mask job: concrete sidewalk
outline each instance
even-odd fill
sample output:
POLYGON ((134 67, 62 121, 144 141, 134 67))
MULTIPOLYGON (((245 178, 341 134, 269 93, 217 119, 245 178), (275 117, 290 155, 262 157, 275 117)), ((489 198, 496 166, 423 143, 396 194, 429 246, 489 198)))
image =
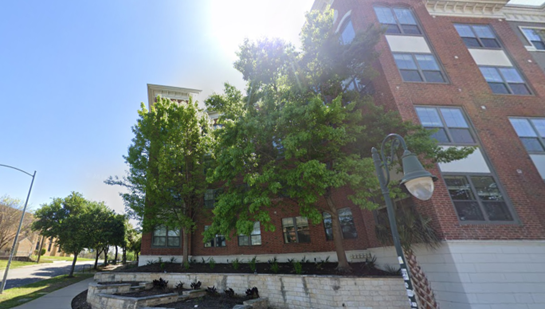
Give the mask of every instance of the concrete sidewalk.
POLYGON ((17 307, 12 308, 15 309, 71 309, 71 302, 74 297, 88 288, 89 283, 93 281, 92 276, 91 278, 84 280, 53 292, 17 307))

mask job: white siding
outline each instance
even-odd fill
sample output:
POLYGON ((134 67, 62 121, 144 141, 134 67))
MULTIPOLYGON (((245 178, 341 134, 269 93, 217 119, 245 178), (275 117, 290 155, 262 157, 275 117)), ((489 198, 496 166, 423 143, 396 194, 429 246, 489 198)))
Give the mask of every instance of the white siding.
POLYGON ((511 67, 513 66, 509 59, 503 50, 474 49, 468 49, 477 65, 482 66, 500 66, 511 67))
POLYGON ((431 51, 427 44, 427 43, 423 37, 415 36, 405 36, 385 35, 392 52, 397 52, 420 53, 431 53, 431 51))

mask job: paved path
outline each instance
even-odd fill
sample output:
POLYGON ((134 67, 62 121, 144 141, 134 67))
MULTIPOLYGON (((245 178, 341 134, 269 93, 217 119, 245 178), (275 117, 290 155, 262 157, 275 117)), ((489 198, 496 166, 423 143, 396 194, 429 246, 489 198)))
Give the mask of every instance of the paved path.
MULTIPOLYGON (((8 274, 8 278, 5 289, 21 286, 64 274, 69 274, 72 263, 71 261, 56 261, 52 263, 39 264, 10 269, 8 274)), ((94 261, 85 261, 76 263, 76 271, 81 271, 85 266, 82 265, 94 265, 94 261)), ((4 268, 0 272, 2 279, 4 272, 4 268)))
POLYGON ((72 299, 80 293, 86 290, 90 282, 93 281, 93 277, 88 279, 84 280, 53 292, 34 300, 17 307, 12 308, 15 309, 71 309, 71 303, 72 299))

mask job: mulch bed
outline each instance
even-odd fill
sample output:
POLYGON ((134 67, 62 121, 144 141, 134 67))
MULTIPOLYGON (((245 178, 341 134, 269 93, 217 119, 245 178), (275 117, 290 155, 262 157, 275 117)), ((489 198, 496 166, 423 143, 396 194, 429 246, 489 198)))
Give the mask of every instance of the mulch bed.
POLYGON ((72 309, 92 309, 90 305, 87 302, 87 290, 85 290, 85 291, 79 294, 73 299, 71 303, 72 309))
POLYGON ((229 298, 222 296, 213 297, 211 296, 205 296, 205 297, 187 300, 188 301, 181 301, 173 303, 160 305, 155 307, 175 308, 180 309, 193 309, 197 308, 216 309, 231 309, 238 304, 242 304, 244 300, 247 300, 247 298, 229 298))
MULTIPOLYGON (((212 269, 208 263, 192 263, 187 271, 181 263, 173 263, 167 262, 162 264, 156 263, 157 264, 146 265, 134 268, 119 270, 121 272, 153 272, 160 273, 164 272, 173 273, 220 273, 249 274, 254 273, 247 263, 241 263, 239 268, 236 271, 231 264, 216 264, 212 269)), ((309 275, 338 275, 360 277, 374 277, 395 276, 399 275, 378 269, 373 266, 366 263, 349 263, 352 268, 352 272, 347 274, 340 272, 336 269, 338 263, 316 263, 310 262, 302 264, 303 274, 309 275)), ((295 274, 293 264, 289 263, 278 263, 279 270, 276 274, 291 274, 295 274)), ((256 263, 257 274, 274 274, 269 263, 256 263)))

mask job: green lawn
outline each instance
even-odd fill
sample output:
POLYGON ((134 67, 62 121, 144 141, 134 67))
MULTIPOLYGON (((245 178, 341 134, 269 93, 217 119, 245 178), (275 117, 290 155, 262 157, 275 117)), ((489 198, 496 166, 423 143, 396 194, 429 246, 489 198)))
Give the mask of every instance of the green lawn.
MULTIPOLYGON (((42 256, 40 260, 40 264, 43 263, 51 263, 54 261, 73 261, 73 257, 66 257, 46 256, 42 256)), ((33 262, 30 262, 12 261, 10 268, 11 269, 24 266, 30 265, 34 265, 37 263, 33 262)), ((0 260, 0 270, 1 270, 5 269, 8 261, 6 260, 0 260)), ((95 261, 92 259, 78 258, 77 261, 95 261)), ((36 256, 31 258, 36 259, 36 256)))
POLYGON ((88 278, 94 276, 94 273, 88 273, 84 274, 76 274, 74 278, 69 278, 65 275, 59 276, 49 279, 44 280, 24 286, 16 288, 12 288, 4 291, 0 296, 0 309, 6 309, 16 307, 22 304, 45 295, 59 289, 88 278))

